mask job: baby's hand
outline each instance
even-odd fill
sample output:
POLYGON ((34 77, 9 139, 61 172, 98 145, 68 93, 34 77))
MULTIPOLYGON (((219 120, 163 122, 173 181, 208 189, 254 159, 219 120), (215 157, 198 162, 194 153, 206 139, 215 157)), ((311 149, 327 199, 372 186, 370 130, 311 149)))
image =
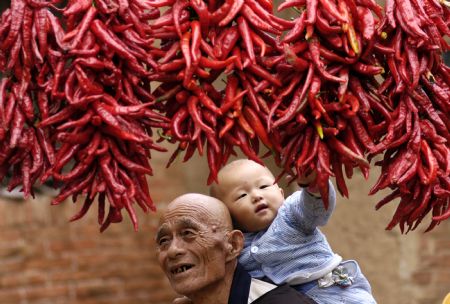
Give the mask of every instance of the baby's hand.
POLYGON ((302 172, 302 174, 297 176, 297 181, 298 185, 305 188, 309 186, 315 181, 317 174, 315 170, 314 171, 308 172, 302 172))
POLYGON ((181 298, 177 298, 173 300, 172 304, 192 304, 193 302, 187 297, 179 297, 181 298))
POLYGON ((312 195, 318 197, 320 197, 320 193, 318 188, 315 182, 317 175, 317 174, 315 170, 311 172, 305 172, 297 177, 297 182, 300 187, 305 188, 307 192, 308 192, 312 195))

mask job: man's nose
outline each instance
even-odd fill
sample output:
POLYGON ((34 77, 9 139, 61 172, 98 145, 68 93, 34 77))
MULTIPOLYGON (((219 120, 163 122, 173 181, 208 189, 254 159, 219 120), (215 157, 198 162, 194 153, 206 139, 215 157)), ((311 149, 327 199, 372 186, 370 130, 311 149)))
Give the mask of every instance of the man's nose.
POLYGON ((185 248, 185 243, 181 240, 178 238, 174 238, 171 242, 167 250, 167 254, 169 258, 176 258, 184 254, 186 249, 185 248))

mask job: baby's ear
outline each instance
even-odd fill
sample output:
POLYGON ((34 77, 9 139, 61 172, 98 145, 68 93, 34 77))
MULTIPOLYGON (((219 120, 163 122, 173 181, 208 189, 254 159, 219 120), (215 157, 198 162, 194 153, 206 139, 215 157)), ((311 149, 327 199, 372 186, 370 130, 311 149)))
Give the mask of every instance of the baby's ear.
POLYGON ((227 247, 226 245, 227 254, 226 261, 228 262, 233 260, 237 258, 241 252, 243 248, 244 244, 244 238, 243 233, 239 230, 233 230, 227 233, 228 240, 227 238, 227 247))

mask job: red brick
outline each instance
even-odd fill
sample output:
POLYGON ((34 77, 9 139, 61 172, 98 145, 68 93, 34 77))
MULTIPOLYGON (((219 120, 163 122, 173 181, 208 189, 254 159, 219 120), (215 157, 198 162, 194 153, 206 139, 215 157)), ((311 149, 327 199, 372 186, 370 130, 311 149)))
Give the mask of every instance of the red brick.
POLYGON ((421 286, 425 286, 431 284, 432 273, 428 271, 424 272, 416 272, 412 277, 412 281, 416 284, 421 286))
POLYGON ((20 303, 20 302, 23 298, 23 296, 18 289, 13 289, 5 288, 7 289, 0 288, 0 303, 5 304, 15 304, 20 303))
POLYGON ((109 297, 118 295, 119 289, 120 286, 118 282, 109 283, 104 281, 90 281, 92 282, 87 281, 77 285, 75 289, 77 299, 92 298, 100 298, 103 296, 109 297))
POLYGON ((9 274, 10 273, 18 272, 24 269, 25 264, 22 259, 15 258, 13 259, 0 259, 0 276, 9 274))
POLYGON ((5 288, 12 288, 20 286, 25 284, 25 281, 23 276, 19 273, 13 273, 3 276, 0 277, 0 287, 5 288))
POLYGON ((38 300, 39 299, 50 299, 60 297, 69 297, 69 288, 65 285, 54 285, 50 287, 29 287, 25 288, 25 295, 28 301, 38 300))
POLYGON ((450 241, 447 236, 447 239, 440 239, 435 242, 435 245, 437 253, 441 252, 445 253, 449 253, 450 251, 450 241))
POLYGON ((54 269, 70 269, 72 262, 70 259, 66 258, 60 258, 56 259, 43 259, 29 260, 25 263, 25 267, 29 269, 36 269, 44 271, 48 271, 54 269))
POLYGON ((432 257, 430 257, 430 266, 434 266, 436 267, 448 269, 450 270, 450 254, 446 253, 447 254, 441 253, 440 254, 438 250, 437 253, 432 257))

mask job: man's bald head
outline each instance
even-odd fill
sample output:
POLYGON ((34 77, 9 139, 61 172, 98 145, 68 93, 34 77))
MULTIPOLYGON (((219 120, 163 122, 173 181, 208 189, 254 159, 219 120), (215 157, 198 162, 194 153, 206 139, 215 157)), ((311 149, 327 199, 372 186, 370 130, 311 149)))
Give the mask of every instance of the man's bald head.
POLYGON ((162 217, 162 220, 168 216, 170 217, 174 216, 187 215, 195 216, 199 220, 203 221, 209 225, 215 225, 230 231, 233 228, 230 214, 223 202, 213 197, 196 193, 188 193, 175 198, 168 206, 162 217))

